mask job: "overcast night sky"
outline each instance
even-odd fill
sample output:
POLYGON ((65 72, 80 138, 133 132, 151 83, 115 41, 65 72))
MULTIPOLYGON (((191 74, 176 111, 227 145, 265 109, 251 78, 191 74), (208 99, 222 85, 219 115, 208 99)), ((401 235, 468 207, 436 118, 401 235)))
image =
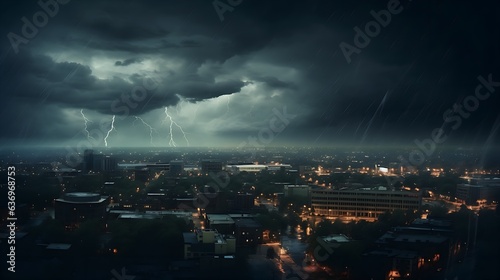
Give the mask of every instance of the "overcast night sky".
MULTIPOLYGON (((40 27, 23 32, 23 16, 33 25, 35 14, 43 10, 37 1, 7 1, 2 6, 0 32, 2 36, 0 49, 1 121, 0 146, 54 146, 75 145, 87 139, 82 111, 88 120, 87 128, 98 147, 104 146, 103 136, 108 132, 113 115, 115 131, 111 131, 107 139, 108 147, 135 146, 191 146, 237 146, 244 141, 270 130, 269 121, 276 118, 272 109, 292 115, 286 128, 265 145, 333 146, 340 144, 373 145, 411 145, 414 139, 429 138, 433 129, 442 127, 447 136, 446 144, 478 146, 497 144, 500 139, 500 83, 500 38, 500 5, 495 1, 436 1, 402 0, 391 18, 367 44, 349 55, 350 64, 340 46, 342 42, 355 48, 355 26, 363 30, 374 18, 370 11, 388 10, 388 1, 240 1, 221 0, 219 14, 211 1, 73 1, 63 4, 44 21, 43 15, 35 18, 40 27), (493 86, 479 88, 482 100, 474 95, 480 76, 487 80, 490 73, 493 86), (448 123, 442 115, 455 104, 462 105, 469 101, 463 118, 458 111, 448 113, 448 123), (168 142, 171 123, 174 143, 168 142), (153 127, 151 131, 141 120, 153 127), (187 140, 178 126, 185 131, 187 140)), ((283 122, 275 122, 282 129, 283 122)))

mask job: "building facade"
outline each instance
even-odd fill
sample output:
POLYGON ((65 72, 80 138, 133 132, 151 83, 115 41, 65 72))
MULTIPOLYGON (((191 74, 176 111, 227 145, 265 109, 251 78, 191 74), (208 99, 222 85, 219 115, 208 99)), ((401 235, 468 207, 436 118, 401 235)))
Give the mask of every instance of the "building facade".
POLYGON ((406 191, 392 191, 381 188, 375 189, 351 189, 339 190, 318 188, 311 190, 311 203, 315 213, 319 215, 323 215, 330 218, 375 219, 381 214, 387 211, 392 211, 397 209, 406 210, 412 210, 417 211, 421 208, 422 197, 420 192, 406 191))
POLYGON ((500 199, 500 178, 467 178, 467 183, 459 184, 457 186, 456 196, 459 201, 463 202, 468 205, 475 205, 483 200, 488 202, 497 201, 500 199))
POLYGON ((209 173, 214 172, 212 173, 217 173, 221 171, 223 166, 222 162, 218 160, 202 160, 201 163, 201 169, 203 173, 209 173))
POLYGON ((295 196, 308 198, 310 195, 311 187, 308 185, 285 185, 284 188, 284 196, 287 197, 295 196))

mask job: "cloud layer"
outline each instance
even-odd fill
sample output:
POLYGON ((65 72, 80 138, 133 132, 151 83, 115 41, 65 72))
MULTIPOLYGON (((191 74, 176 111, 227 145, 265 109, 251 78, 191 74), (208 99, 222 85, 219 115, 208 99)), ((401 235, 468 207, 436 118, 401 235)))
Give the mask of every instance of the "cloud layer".
MULTIPOLYGON (((500 81, 499 61, 500 50, 499 5, 494 1, 481 1, 470 4, 447 1, 436 3, 401 1, 402 12, 391 17, 390 23, 371 39, 369 45, 351 56, 352 62, 348 63, 338 44, 343 42, 353 45, 356 33, 354 27, 363 28, 374 19, 370 12, 386 9, 389 1, 365 1, 361 4, 342 1, 245 1, 225 13, 222 22, 210 1, 75 1, 58 5, 58 10, 27 44, 19 43, 17 54, 7 34, 23 35, 23 16, 33 23, 33 15, 43 9, 36 3, 10 3, 2 12, 0 33, 5 35, 1 43, 0 75, 2 107, 2 130, 0 141, 1 145, 73 145, 86 138, 81 110, 88 116, 90 129, 105 130, 113 115, 119 116, 109 142, 115 146, 150 146, 150 130, 133 116, 140 116, 155 129, 153 145, 168 146, 170 121, 165 119, 165 106, 177 124, 183 127, 192 146, 237 145, 267 127, 274 107, 298 115, 274 141, 273 145, 398 144, 411 144, 413 140, 429 137, 432 130, 443 125, 443 113, 473 94, 478 83, 477 77, 492 74, 493 81, 500 81), (152 79, 155 84, 143 93, 136 90, 152 79)), ((450 142, 465 145, 481 145, 489 138, 497 115, 498 92, 494 92, 454 130, 448 129, 450 142)), ((174 128, 176 144, 187 145, 179 130, 174 128)))

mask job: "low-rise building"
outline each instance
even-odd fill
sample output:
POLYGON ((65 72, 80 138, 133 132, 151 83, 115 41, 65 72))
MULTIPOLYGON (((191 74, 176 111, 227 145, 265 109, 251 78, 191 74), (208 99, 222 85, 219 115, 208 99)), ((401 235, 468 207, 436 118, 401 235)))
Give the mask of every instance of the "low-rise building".
POLYGON ((247 164, 238 164, 236 165, 227 165, 226 168, 229 171, 233 173, 243 172, 256 173, 260 172, 267 169, 267 165, 247 164))
POLYGON ((225 214, 209 214, 205 215, 207 216, 206 223, 207 221, 207 227, 214 229, 223 234, 234 234, 235 226, 235 222, 229 215, 225 214))
POLYGON ((487 201, 491 202, 500 199, 500 178, 467 178, 467 183, 459 184, 457 186, 456 196, 459 201, 463 202, 468 205, 475 205, 482 201, 487 201))
POLYGON ((235 234, 238 246, 256 246, 262 242, 263 231, 261 224, 252 219, 247 219, 244 218, 240 219, 235 219, 235 234))
POLYGON ((286 197, 290 197, 294 196, 299 197, 309 198, 311 189, 312 188, 308 185, 285 185, 284 188, 284 196, 286 197))
POLYGON ((204 173, 217 173, 221 171, 223 166, 222 161, 218 160, 206 159, 207 160, 202 160, 200 164, 201 166, 201 171, 204 173))
POLYGON ((223 235, 214 229, 195 229, 194 232, 187 232, 183 233, 184 243, 184 259, 194 259, 209 256, 218 256, 222 257, 235 254, 236 250, 236 239, 230 235, 223 235))
POLYGON ((93 219, 104 220, 106 216, 106 208, 109 203, 109 197, 100 195, 95 193, 77 192, 63 194, 63 197, 55 200, 55 219, 60 221, 68 227, 76 227, 80 223, 86 220, 93 219))

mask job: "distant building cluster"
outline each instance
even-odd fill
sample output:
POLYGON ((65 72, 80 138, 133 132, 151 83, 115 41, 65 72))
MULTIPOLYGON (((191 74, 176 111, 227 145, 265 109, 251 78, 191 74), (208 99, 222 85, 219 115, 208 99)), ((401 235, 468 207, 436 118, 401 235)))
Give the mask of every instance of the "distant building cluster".
POLYGON ((83 170, 86 174, 91 171, 98 172, 102 171, 107 172, 115 171, 117 168, 117 161, 115 157, 103 155, 104 154, 94 154, 93 150, 85 150, 83 160, 83 170))
POLYGON ((255 173, 267 170, 272 172, 284 170, 282 171, 291 171, 292 166, 288 164, 229 164, 226 166, 226 170, 233 173, 244 172, 255 173))

